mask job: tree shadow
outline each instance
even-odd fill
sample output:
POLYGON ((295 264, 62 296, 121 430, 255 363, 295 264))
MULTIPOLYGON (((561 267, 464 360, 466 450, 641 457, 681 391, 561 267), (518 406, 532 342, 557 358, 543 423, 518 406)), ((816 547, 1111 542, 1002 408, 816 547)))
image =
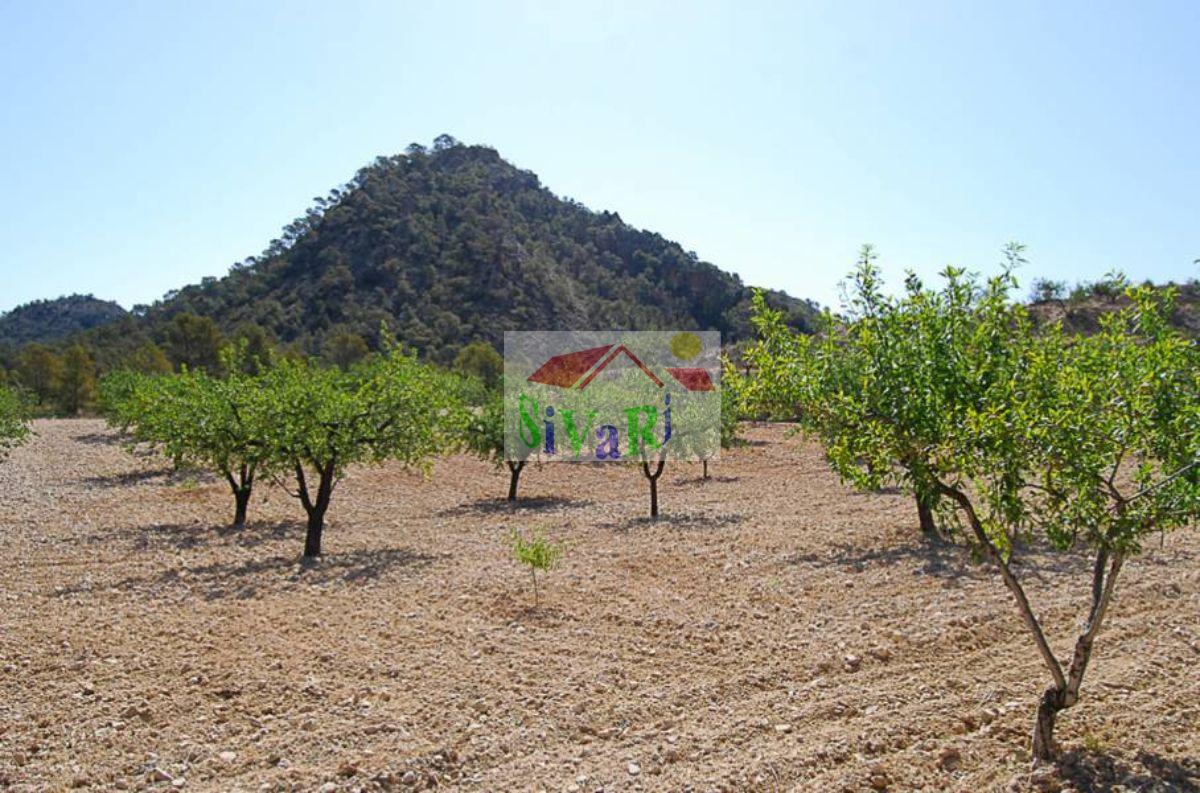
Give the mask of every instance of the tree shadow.
POLYGON ((1146 751, 1139 751, 1136 757, 1136 765, 1132 765, 1106 752, 1081 750, 1062 753, 1056 764, 1059 777, 1083 791, 1109 791, 1118 788, 1134 791, 1154 791, 1167 790, 1200 793, 1200 759, 1190 757, 1181 762, 1146 751))
POLYGON ((122 438, 120 434, 116 432, 93 432, 91 433, 84 433, 71 436, 71 440, 78 443, 86 445, 119 446, 122 442, 122 438))
POLYGON ((586 508, 595 503, 590 500, 546 496, 547 497, 519 498, 515 501, 511 502, 501 498, 484 498, 441 510, 434 514, 441 517, 483 516, 497 514, 518 514, 522 512, 539 512, 586 508))
POLYGON ((1094 563, 1094 551, 1090 551, 1086 545, 1080 544, 1066 550, 1056 549, 1045 537, 1038 536, 1031 538, 1024 537, 1015 540, 1010 567, 1019 576, 1023 575, 1038 581, 1048 581, 1047 576, 1078 575, 1090 575, 1091 568, 1094 563))
POLYGON ((209 601, 227 599, 251 599, 266 591, 299 586, 320 586, 337 582, 352 584, 377 579, 396 570, 415 571, 447 556, 420 553, 400 548, 358 549, 309 560, 292 555, 281 555, 244 562, 222 562, 168 569, 147 576, 131 576, 115 583, 95 585, 88 583, 55 589, 55 595, 59 597, 88 593, 101 589, 161 597, 172 596, 177 599, 180 592, 209 601))
POLYGON ((281 522, 249 521, 241 525, 223 525, 215 527, 214 531, 217 536, 243 548, 253 548, 269 542, 302 537, 306 530, 302 521, 286 520, 281 522))
POLYGON ((693 530, 716 529, 741 524, 746 516, 738 513, 727 513, 717 514, 704 512, 702 513, 664 513, 656 517, 644 516, 628 519, 617 525, 616 530, 625 532, 646 527, 662 527, 685 530, 693 530))
MULTIPOLYGON (((542 603, 536 606, 531 602, 524 602, 519 599, 510 599, 493 605, 493 612, 496 617, 511 622, 542 627, 553 627, 561 625, 574 619, 570 613, 552 604, 545 602, 550 593, 543 593, 542 603)), ((527 596, 532 600, 532 593, 527 596)))
MULTIPOLYGON (((916 564, 913 573, 944 578, 949 582, 962 578, 982 579, 998 574, 998 570, 978 547, 948 538, 924 536, 913 529, 915 543, 881 548, 866 548, 846 543, 839 544, 824 553, 797 553, 787 556, 786 562, 792 564, 824 565, 831 563, 844 567, 849 572, 859 572, 870 564, 901 565, 916 564)), ((1084 548, 1060 552, 1046 542, 1019 542, 1009 564, 1017 578, 1044 581, 1060 576, 1081 576, 1089 573, 1092 562, 1084 548)))
POLYGON ((173 470, 169 467, 164 467, 119 473, 119 474, 100 475, 83 478, 82 482, 85 486, 109 488, 118 488, 132 486, 160 479, 165 485, 172 478, 173 470))
POLYGON ((671 483, 677 486, 700 486, 709 483, 735 483, 740 481, 740 477, 736 476, 711 475, 706 478, 702 475, 691 477, 682 477, 674 479, 671 483))
POLYGON ((245 548, 253 548, 272 542, 302 537, 305 530, 303 525, 297 521, 289 520, 280 522, 250 521, 240 526, 229 525, 205 526, 194 524, 176 524, 158 525, 130 533, 134 538, 134 546, 140 550, 157 546, 160 538, 164 543, 180 549, 192 548, 211 539, 213 535, 234 545, 245 548))
POLYGON ((785 563, 793 565, 824 566, 831 564, 844 568, 846 572, 860 572, 871 565, 893 565, 914 566, 913 573, 941 578, 951 582, 964 578, 980 579, 995 573, 991 566, 974 558, 970 548, 940 539, 921 536, 919 543, 882 548, 864 548, 846 543, 839 544, 824 553, 793 553, 784 558, 785 563))
POLYGON ((280 522, 262 521, 250 521, 240 526, 227 524, 217 525, 200 523, 158 524, 112 530, 68 540, 82 544, 97 546, 109 545, 115 542, 126 541, 135 551, 160 550, 167 548, 177 550, 187 550, 211 543, 215 539, 223 540, 228 544, 244 548, 254 548, 268 543, 302 537, 304 533, 304 525, 294 519, 280 522))

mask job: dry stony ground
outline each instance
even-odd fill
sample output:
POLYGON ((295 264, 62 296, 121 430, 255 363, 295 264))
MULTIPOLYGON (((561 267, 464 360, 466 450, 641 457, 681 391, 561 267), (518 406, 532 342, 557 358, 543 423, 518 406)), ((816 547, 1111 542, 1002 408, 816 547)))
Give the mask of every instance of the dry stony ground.
MULTIPOLYGON (((1194 530, 1174 533, 1126 568, 1079 706, 1063 715, 1058 735, 1068 751, 1060 767, 1031 776, 1026 750, 1035 701, 1047 678, 997 576, 955 548, 923 545, 907 498, 889 494, 857 495, 838 483, 815 448, 787 438, 782 427, 750 427, 751 444, 713 465, 714 479, 699 482, 697 465, 668 469, 662 484, 665 520, 646 522, 646 484, 632 467, 549 466, 526 472, 524 506, 512 512, 497 500, 506 477, 465 457, 442 460, 429 480, 395 466, 353 470, 336 494, 322 562, 301 567, 300 507, 277 488, 263 488, 242 531, 225 527, 232 501, 221 482, 171 473, 160 459, 126 453, 99 420, 37 421, 35 438, 0 465, 0 538, 7 562, 0 568, 0 789, 312 790, 438 788, 473 790, 789 790, 1200 789, 1200 540, 1194 530), (532 611, 529 580, 507 553, 506 533, 537 525, 570 543, 563 565, 545 579, 543 609, 532 611)), ((1087 599, 1086 560, 1033 553, 1018 568, 1064 654, 1087 599)))

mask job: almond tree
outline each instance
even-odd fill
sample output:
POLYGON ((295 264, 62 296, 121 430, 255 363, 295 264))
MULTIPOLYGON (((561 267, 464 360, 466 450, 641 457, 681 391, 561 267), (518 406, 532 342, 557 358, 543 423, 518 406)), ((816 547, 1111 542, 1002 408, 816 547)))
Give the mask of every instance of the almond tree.
POLYGON ((334 492, 350 464, 394 460, 427 469, 432 456, 451 447, 458 430, 453 424, 457 415, 455 389, 447 386, 447 376, 394 349, 382 356, 351 371, 320 368, 311 362, 282 360, 259 381, 263 392, 262 437, 272 464, 295 475, 295 489, 287 491, 301 502, 308 517, 304 557, 320 556, 325 519, 334 492))
POLYGON ((216 472, 228 483, 234 498, 233 526, 244 525, 256 477, 265 473, 271 461, 263 436, 264 413, 257 379, 230 368, 231 375, 221 380, 199 370, 182 372, 174 375, 150 376, 124 371, 107 375, 101 385, 101 397, 110 423, 129 433, 135 441, 152 444, 173 460, 177 466, 187 464, 216 472))
POLYGON ((136 423, 139 416, 138 393, 144 382, 150 375, 128 368, 123 368, 108 372, 100 380, 98 390, 100 408, 109 425, 122 433, 128 432, 136 423))
MULTIPOLYGON (((1052 758, 1055 715, 1078 702, 1083 677, 1125 559, 1140 550, 1143 536, 1187 524, 1200 514, 1200 367, 1195 345, 1169 327, 1170 294, 1145 289, 1132 291, 1133 306, 1108 318, 1096 337, 1067 340, 1058 327, 1035 338, 1026 311, 1008 299, 1015 283, 1009 270, 982 285, 959 269, 947 268, 941 291, 926 290, 911 276, 902 299, 877 299, 877 273, 869 261, 860 266, 853 299, 876 307, 839 324, 827 323, 824 336, 814 342, 768 334, 760 350, 759 389, 780 391, 772 399, 796 405, 807 426, 826 442, 830 462, 845 479, 867 489, 889 480, 930 491, 952 508, 947 515, 965 524, 969 537, 995 565, 1053 681, 1039 703, 1032 746, 1035 761, 1052 758), (1092 555, 1092 584, 1085 625, 1068 664, 1057 659, 1012 562, 1036 536, 1042 537, 1053 551, 1070 552, 1085 546, 1092 555)), ((760 313, 760 326, 770 330, 773 318, 760 313)))
POLYGON ((10 449, 19 445, 27 439, 29 431, 26 415, 25 407, 18 393, 7 387, 0 385, 0 460, 4 457, 10 449))
MULTIPOLYGON (((671 404, 671 431, 669 439, 661 443, 646 442, 631 444, 631 460, 640 465, 641 471, 649 486, 650 518, 659 517, 659 495, 658 486, 668 461, 697 460, 702 462, 707 476, 707 462, 731 439, 736 427, 736 419, 731 423, 726 422, 725 407, 728 401, 723 390, 713 399, 692 400, 676 398, 671 404)), ((667 419, 664 414, 655 424, 655 432, 661 432, 660 439, 665 436, 667 419)), ((632 400, 626 398, 617 404, 630 404, 632 400)), ((634 418, 630 417, 631 441, 634 418)), ((647 406, 641 410, 646 410, 653 406, 647 406)))
POLYGON ((539 571, 546 573, 556 566, 565 549, 563 544, 548 540, 542 530, 538 529, 528 536, 514 530, 510 537, 513 554, 517 561, 529 567, 535 594, 535 609, 540 608, 540 594, 537 575, 539 571))
MULTIPOLYGON (((1077 636, 1069 662, 1054 655, 1020 585, 1008 567, 1003 543, 990 542, 989 548, 1016 599, 1052 679, 1038 706, 1032 749, 1035 759, 1048 760, 1054 755, 1053 732, 1057 714, 1079 702, 1082 680, 1126 559, 1140 551, 1146 535, 1184 526, 1200 517, 1200 356, 1195 343, 1169 324, 1175 291, 1141 287, 1127 290, 1132 306, 1102 318, 1099 334, 1069 341, 1057 326, 1034 343, 1015 416, 1026 429, 1026 443, 1035 450, 1036 468, 1021 494, 1028 521, 1043 531, 1054 548, 1066 551, 1083 545, 1092 557, 1090 594, 1083 631, 1077 636)), ((964 483, 946 482, 941 491, 960 505, 973 531, 991 539, 986 530, 988 518, 976 514, 964 483)), ((982 451, 970 468, 978 481, 983 467, 994 463, 997 455, 987 452, 986 444, 1003 444, 1006 432, 997 427, 980 435, 982 451)), ((995 489, 989 513, 1004 512, 1003 500, 1017 495, 1006 488, 995 489)))
POLYGON ((491 393, 482 404, 470 410, 463 424, 462 445, 472 454, 497 466, 504 464, 509 472, 509 483, 506 500, 513 503, 517 500, 519 479, 529 460, 505 460, 505 413, 502 395, 498 393, 491 393))
POLYGON ((954 344, 954 335, 970 332, 969 306, 975 294, 961 270, 947 270, 948 285, 942 296, 948 312, 963 317, 961 322, 921 326, 922 315, 914 310, 929 300, 919 280, 910 275, 904 302, 884 294, 873 250, 865 245, 853 277, 843 318, 826 313, 815 338, 790 331, 781 312, 770 309, 761 293, 754 297, 753 321, 761 339, 746 355, 756 372, 743 397, 749 405, 776 418, 794 420, 824 443, 829 460, 843 477, 866 490, 896 486, 914 495, 920 528, 929 537, 939 533, 935 519, 939 496, 932 474, 931 454, 940 442, 944 426, 939 393, 928 386, 952 358, 929 357, 931 344, 954 344))
POLYGON ((217 379, 200 372, 188 372, 172 377, 173 404, 168 408, 175 411, 176 430, 172 437, 163 440, 163 447, 175 458, 217 472, 230 487, 235 503, 233 525, 240 526, 246 522, 248 507, 256 477, 266 472, 270 463, 266 445, 263 441, 262 412, 259 389, 255 378, 235 373, 224 379, 217 379))

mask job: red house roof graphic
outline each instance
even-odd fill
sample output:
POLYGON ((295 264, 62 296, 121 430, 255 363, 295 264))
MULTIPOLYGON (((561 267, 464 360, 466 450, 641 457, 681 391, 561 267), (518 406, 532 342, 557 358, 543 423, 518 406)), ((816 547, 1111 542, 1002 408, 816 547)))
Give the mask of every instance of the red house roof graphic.
MULTIPOLYGON (((564 388, 578 387, 581 391, 619 355, 624 354, 661 389, 665 383, 647 368, 644 363, 623 344, 608 345, 567 353, 551 357, 529 377, 528 381, 564 388)), ((702 368, 667 368, 668 373, 689 391, 712 391, 714 387, 708 372, 702 368)))
POLYGON ((619 355, 623 353, 660 388, 665 384, 657 377, 624 345, 619 345, 609 345, 553 356, 528 378, 529 381, 565 388, 573 388, 577 382, 580 390, 584 388, 619 355), (603 361, 595 365, 603 357, 603 361))
POLYGON ((530 381, 565 388, 571 388, 613 345, 606 345, 599 347, 564 354, 551 357, 527 379, 530 381))
POLYGON ((689 391, 715 391, 714 385, 707 370, 703 368, 667 368, 668 373, 689 391))

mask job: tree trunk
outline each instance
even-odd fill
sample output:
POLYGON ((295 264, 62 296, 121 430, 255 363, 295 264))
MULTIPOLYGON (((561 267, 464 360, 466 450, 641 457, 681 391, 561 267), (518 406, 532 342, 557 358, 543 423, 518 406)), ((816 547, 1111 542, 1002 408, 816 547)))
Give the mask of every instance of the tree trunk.
POLYGON ((1083 678, 1090 659, 1095 638, 1102 624, 1107 608, 1111 601, 1116 581, 1124 560, 1124 554, 1120 553, 1110 556, 1108 549, 1101 549, 1097 554, 1093 570, 1092 603, 1085 629, 1077 638, 1072 658, 1066 677, 1065 688, 1051 687, 1044 692, 1037 711, 1032 743, 1032 755, 1035 763, 1054 761, 1055 754, 1053 735, 1057 713, 1073 706, 1078 702, 1083 678))
POLYGON ((708 460, 706 459, 702 462, 703 468, 703 479, 709 479, 708 464, 708 460))
POLYGON ((235 513, 232 526, 240 527, 245 524, 247 517, 248 505, 252 494, 255 466, 243 464, 238 472, 238 476, 235 480, 232 472, 227 470, 224 473, 233 493, 235 500, 235 513))
POLYGON ((652 518, 658 516, 658 505, 657 482, 664 469, 665 460, 660 459, 657 463, 656 468, 652 475, 648 462, 643 461, 642 466, 644 476, 649 480, 650 486, 650 514, 652 518))
POLYGON ((1063 692, 1053 686, 1045 690, 1043 694, 1037 710, 1032 746, 1032 751, 1034 762, 1053 762, 1055 755, 1053 740, 1053 734, 1057 713, 1063 709, 1063 692))
MULTIPOLYGON (((951 498, 963 512, 980 546, 984 548, 998 568, 1005 584, 1013 595, 1023 619, 1054 681, 1054 685, 1044 691, 1037 710, 1031 750, 1035 764, 1054 760, 1053 734, 1057 713, 1077 704, 1084 673, 1089 662, 1094 640, 1101 626, 1125 557, 1124 552, 1112 552, 1103 546, 1098 552, 1094 563, 1090 609, 1085 629, 1077 638, 1071 663, 1065 673, 1062 665, 1054 654, 1034 613, 1022 586, 1013 574, 1008 562, 987 536, 969 497, 962 490, 939 483, 939 494, 951 498)), ((1125 508, 1122 501, 1117 507, 1125 508)))
POLYGON ((311 558, 320 556, 322 551, 321 547, 324 522, 324 510, 315 510, 308 512, 308 517, 304 553, 304 557, 311 558))
POLYGON ((510 471, 510 480, 507 498, 508 501, 512 502, 517 500, 517 493, 519 478, 522 471, 527 461, 505 461, 510 471))
POLYGON ((241 527, 246 523, 248 506, 251 496, 251 490, 248 488, 243 490, 239 490, 235 492, 235 514, 233 524, 236 527, 241 527))
POLYGON ((335 463, 331 461, 319 468, 320 479, 315 499, 309 493, 302 463, 297 462, 295 466, 298 485, 298 496, 308 515, 304 554, 304 558, 314 558, 321 555, 321 544, 325 517, 331 498, 335 482, 335 463))
POLYGON ((937 535, 938 531, 934 516, 934 506, 936 503, 936 496, 918 493, 916 497, 917 508, 921 531, 925 534, 931 536, 937 535))

